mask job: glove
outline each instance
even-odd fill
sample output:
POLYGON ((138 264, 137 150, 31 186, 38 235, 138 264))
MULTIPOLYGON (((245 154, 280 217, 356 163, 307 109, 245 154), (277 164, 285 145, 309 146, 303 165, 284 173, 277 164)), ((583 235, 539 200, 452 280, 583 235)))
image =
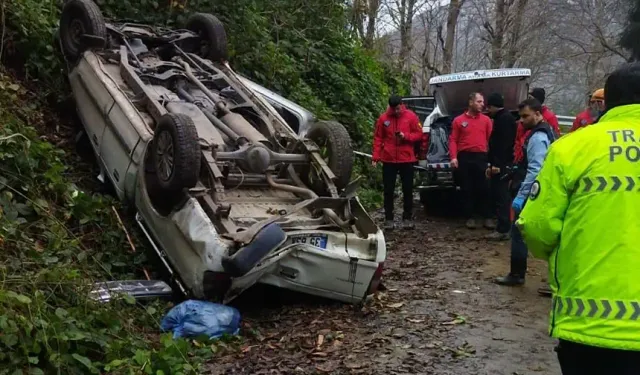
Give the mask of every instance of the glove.
POLYGON ((522 211, 524 204, 525 203, 523 198, 517 197, 513 200, 512 205, 513 210, 518 212, 522 211))

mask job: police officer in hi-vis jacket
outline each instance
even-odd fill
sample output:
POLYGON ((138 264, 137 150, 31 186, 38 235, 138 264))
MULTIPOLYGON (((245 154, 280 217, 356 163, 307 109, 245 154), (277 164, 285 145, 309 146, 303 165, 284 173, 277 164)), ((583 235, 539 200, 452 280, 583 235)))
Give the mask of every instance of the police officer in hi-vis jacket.
POLYGON ((550 335, 559 339, 557 354, 564 375, 601 374, 640 374, 640 63, 629 63, 609 75, 604 89, 606 110, 596 126, 589 126, 560 138, 550 148, 543 166, 530 191, 528 201, 517 222, 530 252, 535 256, 548 261, 550 286, 554 295, 550 319, 550 335))

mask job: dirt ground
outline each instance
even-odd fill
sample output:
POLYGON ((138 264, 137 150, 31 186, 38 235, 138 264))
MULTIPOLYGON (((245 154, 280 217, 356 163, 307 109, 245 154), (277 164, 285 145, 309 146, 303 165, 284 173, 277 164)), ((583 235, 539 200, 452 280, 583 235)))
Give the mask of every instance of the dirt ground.
MULTIPOLYGON (((524 375, 528 374, 551 375, 560 373, 553 347, 555 342, 546 335, 550 299, 538 296, 536 292, 546 274, 546 263, 531 260, 527 284, 518 288, 501 287, 492 283, 492 278, 507 273, 509 265, 509 243, 492 243, 481 239, 486 230, 468 231, 461 220, 426 217, 418 211, 414 231, 397 231, 387 235, 388 255, 383 278, 385 288, 363 306, 356 307, 258 286, 242 295, 236 304, 243 315, 243 349, 233 354, 213 356, 208 366, 207 374, 351 374, 524 375)), ((71 127, 57 129, 46 136, 53 144, 71 149, 71 127)), ((89 163, 79 163, 76 173, 83 177, 86 186, 95 187, 96 166, 89 163)))
POLYGON ((514 288, 501 287, 492 283, 493 278, 508 272, 509 256, 508 243, 492 243, 481 239, 486 230, 468 231, 462 221, 427 217, 418 213, 415 231, 397 231, 387 236, 388 256, 383 281, 386 288, 362 307, 356 307, 258 288, 246 293, 237 304, 243 315, 245 343, 240 353, 212 359, 209 374, 436 374, 546 375, 561 374, 553 348, 555 342, 546 334, 550 299, 538 296, 536 290, 546 275, 546 263, 531 260, 527 283, 524 287, 514 288))

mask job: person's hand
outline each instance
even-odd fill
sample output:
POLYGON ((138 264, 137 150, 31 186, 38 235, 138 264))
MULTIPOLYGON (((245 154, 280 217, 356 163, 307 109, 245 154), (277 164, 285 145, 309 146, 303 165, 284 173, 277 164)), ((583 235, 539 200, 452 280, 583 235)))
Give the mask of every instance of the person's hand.
POLYGON ((397 132, 396 135, 398 138, 403 139, 405 138, 405 136, 403 132, 397 132))
POLYGON ((500 173, 500 168, 491 166, 493 167, 488 167, 485 171, 485 175, 488 180, 489 178, 490 180, 491 176, 496 175, 500 173))
POLYGON ((512 204, 512 208, 517 212, 521 212, 523 208, 524 204, 524 199, 519 197, 517 197, 513 200, 512 204))
POLYGON ((378 162, 374 160, 372 160, 371 164, 374 168, 375 167, 377 166, 378 162))
POLYGON ((457 159, 452 159, 451 162, 452 167, 454 168, 458 168, 459 164, 457 159))

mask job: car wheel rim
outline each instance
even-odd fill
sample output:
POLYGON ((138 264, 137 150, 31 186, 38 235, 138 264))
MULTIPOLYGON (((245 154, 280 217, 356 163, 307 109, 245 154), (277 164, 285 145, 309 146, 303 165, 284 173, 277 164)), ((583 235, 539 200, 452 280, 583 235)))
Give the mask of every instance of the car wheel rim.
POLYGON ((71 41, 76 45, 79 45, 80 43, 81 36, 85 33, 84 28, 84 26, 80 20, 75 19, 70 22, 69 26, 70 36, 71 41))
POLYGON ((170 135, 166 132, 161 132, 157 140, 157 146, 156 151, 157 161, 156 166, 159 177, 164 181, 168 181, 173 174, 174 160, 174 149, 172 139, 170 135))

